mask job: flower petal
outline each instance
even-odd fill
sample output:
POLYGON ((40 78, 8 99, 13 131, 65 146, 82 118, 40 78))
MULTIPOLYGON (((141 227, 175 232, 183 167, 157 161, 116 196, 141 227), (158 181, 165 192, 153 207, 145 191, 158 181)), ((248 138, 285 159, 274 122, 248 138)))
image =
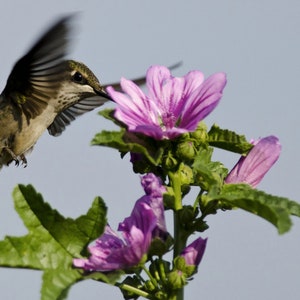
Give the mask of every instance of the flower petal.
POLYGON ((185 85, 184 88, 184 95, 186 98, 190 96, 194 91, 195 90, 203 83, 204 79, 204 75, 202 72, 198 71, 194 70, 196 71, 191 71, 184 76, 185 85))
POLYGON ((108 87, 107 91, 114 100, 118 105, 115 112, 115 117, 123 122, 127 125, 129 129, 133 129, 139 124, 149 123, 151 124, 156 122, 157 118, 157 109, 154 102, 149 100, 144 94, 139 87, 129 80, 122 78, 121 83, 122 89, 126 91, 127 95, 115 91, 112 87, 108 87))
POLYGON ((260 182, 268 171, 278 159, 281 151, 281 146, 277 137, 273 136, 268 136, 257 141, 246 157, 241 157, 237 164, 234 167, 227 176, 225 180, 226 183, 247 183, 255 188, 260 182))
POLYGON ((226 77, 225 73, 216 73, 205 80, 202 85, 193 91, 187 100, 185 107, 182 113, 182 118, 180 126, 188 129, 189 130, 194 130, 199 122, 201 120, 205 118, 217 105, 222 95, 223 90, 226 84, 226 77))
POLYGON ((156 66, 151 66, 148 70, 146 76, 146 80, 149 93, 149 98, 157 99, 161 99, 163 86, 165 84, 166 80, 171 78, 171 74, 169 69, 163 66, 154 65, 156 66))

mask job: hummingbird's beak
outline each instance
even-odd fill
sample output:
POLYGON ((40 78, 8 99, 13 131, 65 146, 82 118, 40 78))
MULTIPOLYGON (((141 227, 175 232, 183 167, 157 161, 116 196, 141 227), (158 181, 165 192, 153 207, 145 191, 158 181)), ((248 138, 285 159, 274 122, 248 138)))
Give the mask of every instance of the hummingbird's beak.
POLYGON ((102 97, 108 100, 113 101, 114 101, 106 92, 104 89, 98 90, 94 89, 94 90, 97 95, 102 97))

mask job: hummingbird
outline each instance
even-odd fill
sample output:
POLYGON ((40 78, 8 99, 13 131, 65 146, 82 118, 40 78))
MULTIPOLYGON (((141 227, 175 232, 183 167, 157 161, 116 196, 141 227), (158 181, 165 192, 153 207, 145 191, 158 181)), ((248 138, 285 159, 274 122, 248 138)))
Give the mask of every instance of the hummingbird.
MULTIPOLYGON (((105 90, 108 85, 103 86, 91 70, 83 63, 65 58, 68 50, 72 15, 60 19, 43 35, 23 57, 16 62, 7 80, 6 86, 0 96, 0 168, 4 165, 9 165, 13 160, 17 166, 21 162, 25 167, 27 163, 25 155, 32 149, 39 138, 47 128, 50 135, 59 136, 75 118, 102 105, 107 101, 112 100, 105 90)), ((138 84, 142 84, 146 81, 144 77, 133 80, 138 84)), ((112 83, 116 90, 120 88, 119 84, 112 83)))

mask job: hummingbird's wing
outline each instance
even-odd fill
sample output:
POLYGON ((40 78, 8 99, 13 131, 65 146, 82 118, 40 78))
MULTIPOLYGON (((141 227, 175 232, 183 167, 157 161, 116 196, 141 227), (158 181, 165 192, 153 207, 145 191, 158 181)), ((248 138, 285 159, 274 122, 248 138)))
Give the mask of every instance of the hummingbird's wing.
POLYGON ((52 26, 36 43, 27 54, 20 59, 15 65, 9 77, 5 88, 2 93, 7 101, 10 101, 22 110, 26 117, 28 122, 40 114, 46 107, 50 99, 55 97, 64 75, 64 58, 67 53, 68 40, 71 27, 69 23, 72 16, 68 16, 61 19, 52 26))
MULTIPOLYGON (((131 79, 136 85, 141 86, 146 84, 146 78, 144 75, 143 77, 139 77, 134 79, 131 79)), ((122 89, 120 84, 119 82, 117 83, 113 83, 104 85, 103 88, 105 89, 109 86, 113 87, 115 91, 122 91, 122 89)), ((177 68, 182 65, 182 62, 180 61, 168 67, 168 69, 172 70, 177 68)))
MULTIPOLYGON (((146 77, 138 77, 140 78, 136 78, 130 81, 133 81, 136 85, 141 86, 146 84, 146 77)), ((114 90, 118 91, 122 91, 122 89, 120 84, 119 82, 117 83, 113 83, 104 85, 103 88, 105 89, 109 86, 111 86, 114 90)))
POLYGON ((47 128, 50 135, 54 136, 58 136, 64 131, 66 126, 68 125, 79 116, 96 108, 100 106, 106 102, 108 100, 105 97, 101 98, 98 96, 93 97, 95 98, 86 98, 74 104, 68 108, 60 112, 55 118, 51 125, 47 128))

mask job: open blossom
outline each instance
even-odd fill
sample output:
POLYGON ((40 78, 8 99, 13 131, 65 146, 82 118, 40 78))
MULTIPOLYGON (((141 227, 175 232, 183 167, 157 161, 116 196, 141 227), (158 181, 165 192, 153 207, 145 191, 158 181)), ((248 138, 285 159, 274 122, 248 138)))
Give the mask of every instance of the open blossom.
POLYGON ((227 176, 225 180, 226 183, 246 183, 250 185, 255 188, 260 182, 268 171, 277 160, 279 157, 281 150, 281 146, 277 137, 273 136, 269 136, 253 142, 254 146, 250 151, 245 157, 241 157, 237 163, 227 176))
POLYGON ((146 194, 137 201, 130 216, 120 223, 118 229, 121 233, 121 237, 107 225, 103 234, 96 240, 95 244, 88 248, 91 255, 88 259, 74 259, 73 263, 75 267, 82 268, 87 271, 94 271, 107 272, 122 269, 129 269, 139 264, 148 251, 150 247, 153 237, 158 236, 162 236, 167 232, 166 229, 162 196, 165 190, 160 179, 151 173, 142 177, 142 184, 146 194))
POLYGON ((148 95, 145 95, 141 89, 131 81, 124 78, 121 79, 121 85, 122 89, 126 94, 115 91, 111 86, 106 89, 117 105, 115 112, 115 117, 120 121, 127 125, 129 131, 145 134, 158 140, 165 139, 172 139, 183 133, 195 130, 199 122, 204 118, 215 108, 219 101, 226 83, 226 77, 224 73, 217 73, 204 80, 204 75, 199 71, 191 71, 183 77, 172 77, 169 68, 161 66, 153 66, 148 69, 146 76, 146 80, 148 89, 148 95))
POLYGON ((136 205, 130 217, 127 219, 128 227, 121 230, 122 237, 119 237, 117 233, 111 229, 109 225, 106 226, 104 234, 97 239, 94 245, 89 247, 88 249, 91 255, 88 259, 74 259, 73 263, 75 267, 82 268, 87 271, 94 271, 107 272, 122 269, 128 269, 139 264, 143 257, 147 252, 150 246, 152 238, 152 232, 156 225, 156 218, 151 208, 144 203, 136 205))
POLYGON ((187 265, 196 266, 198 266, 199 265, 201 261, 206 247, 207 239, 203 239, 200 237, 186 247, 181 253, 180 256, 182 256, 184 258, 187 265))

